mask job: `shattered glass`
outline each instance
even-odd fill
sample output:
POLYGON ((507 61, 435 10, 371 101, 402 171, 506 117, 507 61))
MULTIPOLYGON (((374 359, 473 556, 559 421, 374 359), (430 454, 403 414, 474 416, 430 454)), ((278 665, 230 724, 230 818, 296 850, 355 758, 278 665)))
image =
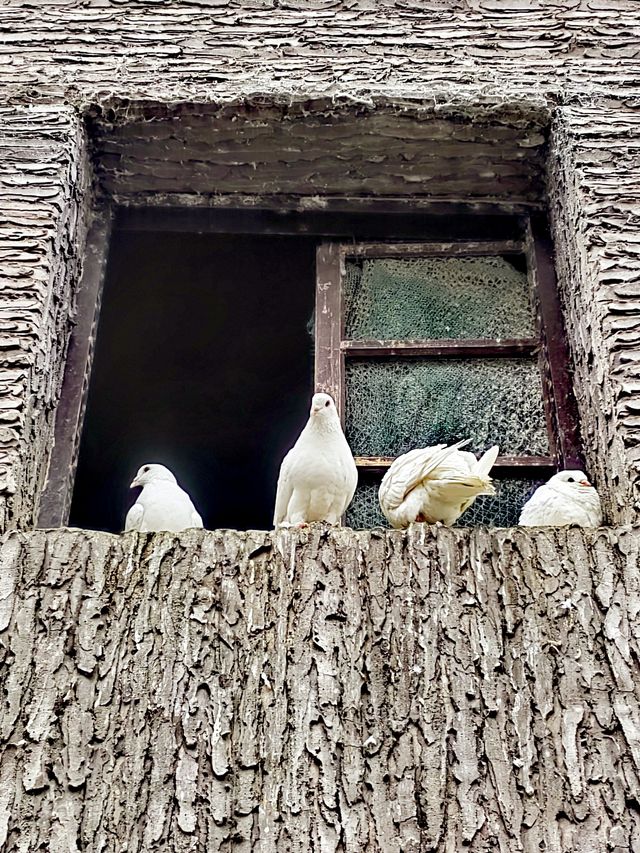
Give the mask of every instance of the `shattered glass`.
POLYGON ((346 364, 346 435, 355 456, 397 456, 411 449, 471 438, 469 449, 477 453, 499 443, 501 455, 544 455, 550 452, 543 402, 541 377, 535 358, 422 359, 416 358, 374 359, 349 359, 346 364))
POLYGON ((527 275, 502 256, 458 257, 347 259, 344 287, 345 339, 421 339, 510 338, 534 336, 536 332, 527 275))

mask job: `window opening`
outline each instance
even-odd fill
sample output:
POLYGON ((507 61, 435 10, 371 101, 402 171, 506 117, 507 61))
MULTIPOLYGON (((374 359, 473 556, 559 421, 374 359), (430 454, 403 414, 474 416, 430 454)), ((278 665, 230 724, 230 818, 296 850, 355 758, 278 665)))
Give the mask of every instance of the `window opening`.
POLYGON ((477 501, 461 522, 499 524, 515 522, 525 487, 530 490, 559 466, 580 466, 575 413, 549 242, 542 217, 495 208, 437 203, 422 209, 418 199, 324 199, 322 209, 269 209, 119 208, 114 221, 94 365, 92 369, 93 329, 109 232, 107 216, 90 244, 56 423, 56 438, 39 516, 40 527, 66 524, 73 489, 72 525, 118 531, 133 497, 126 486, 141 463, 155 460, 169 465, 193 497, 208 527, 270 527, 279 462, 306 421, 311 391, 315 336, 315 386, 335 396, 360 467, 360 485, 346 522, 358 527, 384 523, 377 504, 377 485, 392 458, 410 447, 470 435, 476 451, 498 440, 504 450, 497 467, 498 498, 477 501), (89 376, 89 398, 74 486, 80 429, 89 376), (517 419, 524 407, 530 413, 526 424, 517 419))

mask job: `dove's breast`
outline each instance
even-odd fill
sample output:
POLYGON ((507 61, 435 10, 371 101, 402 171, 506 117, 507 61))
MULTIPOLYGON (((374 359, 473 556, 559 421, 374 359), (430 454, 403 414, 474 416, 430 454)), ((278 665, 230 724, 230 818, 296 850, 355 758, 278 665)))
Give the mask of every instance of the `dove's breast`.
POLYGON ((180 487, 169 484, 149 484, 143 490, 137 502, 143 506, 144 512, 139 532, 167 531, 176 532, 193 527, 195 509, 189 497, 180 487))

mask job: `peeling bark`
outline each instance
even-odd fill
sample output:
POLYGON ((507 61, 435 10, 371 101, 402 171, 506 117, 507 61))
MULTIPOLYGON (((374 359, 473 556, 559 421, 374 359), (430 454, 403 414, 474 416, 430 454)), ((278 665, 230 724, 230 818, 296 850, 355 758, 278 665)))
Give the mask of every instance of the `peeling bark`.
POLYGON ((638 655, 639 531, 631 528, 599 531, 437 530, 417 526, 407 533, 323 529, 279 533, 189 532, 181 535, 123 536, 68 530, 7 535, 2 549, 3 585, 0 591, 0 675, 3 692, 0 731, 5 745, 0 769, 0 847, 8 853, 37 849, 153 851, 439 851, 640 850, 640 714, 636 671, 638 655))

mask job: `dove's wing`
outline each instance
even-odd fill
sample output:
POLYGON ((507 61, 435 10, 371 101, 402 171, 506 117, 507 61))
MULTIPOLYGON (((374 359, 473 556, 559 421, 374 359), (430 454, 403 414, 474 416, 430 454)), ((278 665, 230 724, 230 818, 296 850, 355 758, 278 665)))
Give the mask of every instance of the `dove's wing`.
POLYGON ((524 526, 536 526, 553 525, 556 521, 558 514, 558 498, 555 492, 545 484, 538 488, 527 502, 523 506, 519 520, 519 525, 524 526))
POLYGON ((600 527, 603 523, 603 516, 601 504, 599 497, 596 494, 596 500, 584 508, 587 514, 588 522, 588 526, 593 527, 600 527))
POLYGON ((285 519, 290 500, 293 492, 293 485, 291 477, 291 469, 293 462, 293 449, 287 453, 282 462, 278 478, 274 516, 274 526, 281 524, 285 519))
POLYGON ((141 526, 144 514, 144 507, 139 503, 135 503, 128 512, 125 521, 125 526, 124 528, 125 532, 134 531, 139 531, 141 526))
POLYGON ((383 509, 396 509, 404 500, 407 494, 424 480, 428 478, 449 455, 468 442, 465 440, 449 447, 445 443, 426 448, 413 450, 399 457, 393 462, 382 481, 379 492, 379 500, 383 509))

